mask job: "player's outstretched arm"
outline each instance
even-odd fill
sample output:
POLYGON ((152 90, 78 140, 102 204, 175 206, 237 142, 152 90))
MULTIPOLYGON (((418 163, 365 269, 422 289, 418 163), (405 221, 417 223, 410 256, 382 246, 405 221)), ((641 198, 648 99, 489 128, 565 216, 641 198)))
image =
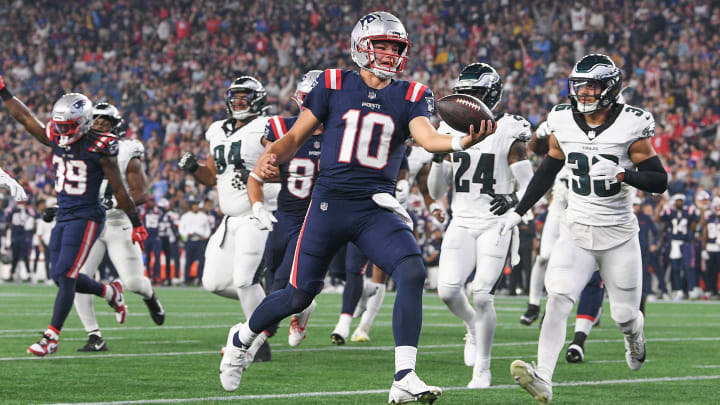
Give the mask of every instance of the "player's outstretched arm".
POLYGON ((487 120, 482 122, 477 130, 472 126, 470 126, 468 135, 461 138, 439 133, 432 125, 427 117, 423 116, 418 116, 411 120, 409 124, 410 132, 417 143, 429 152, 434 153, 440 153, 464 150, 480 142, 496 131, 497 124, 492 121, 487 120))
POLYGON ((128 215, 133 227, 133 232, 132 236, 133 242, 138 242, 142 250, 144 241, 147 239, 148 234, 141 222, 135 204, 128 193, 122 181, 120 170, 118 166, 116 157, 112 156, 104 156, 99 159, 99 162, 118 203, 118 207, 124 211, 128 215))
POLYGON ((16 120, 23 125, 26 130, 41 143, 47 146, 52 146, 52 145, 46 134, 45 127, 40 121, 29 109, 25 104, 16 97, 14 97, 4 84, 2 76, 0 76, 0 96, 2 99, 5 106, 13 117, 16 120))
POLYGON ((296 154, 298 149, 305 143, 321 123, 315 116, 310 109, 303 109, 303 110, 295 123, 282 138, 272 143, 269 149, 267 149, 259 159, 253 172, 260 176, 263 180, 269 180, 278 176, 278 165, 287 162, 296 154))
POLYGON ((129 188, 129 194, 136 206, 144 203, 147 199, 147 178, 142 166, 142 163, 139 158, 134 158, 129 161, 126 171, 126 176, 129 188))
POLYGON ((216 168, 213 156, 209 157, 205 164, 199 164, 195 155, 191 152, 185 152, 178 161, 178 167, 184 171, 193 175, 193 177, 205 186, 215 186, 217 182, 216 175, 216 168))

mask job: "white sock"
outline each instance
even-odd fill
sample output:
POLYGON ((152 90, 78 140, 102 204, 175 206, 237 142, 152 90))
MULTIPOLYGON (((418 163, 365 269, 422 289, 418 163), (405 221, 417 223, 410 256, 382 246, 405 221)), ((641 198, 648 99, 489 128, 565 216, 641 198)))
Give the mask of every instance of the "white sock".
POLYGON ((53 329, 49 328, 45 331, 45 335, 48 335, 51 339, 58 340, 59 338, 59 333, 55 332, 53 329))
POLYGON ((238 287, 237 290, 238 297, 246 320, 249 320, 251 315, 264 298, 265 297, 265 293, 262 287, 258 284, 254 284, 246 287, 238 287))
POLYGON ((476 324, 476 356, 474 370, 481 371, 489 369, 493 339, 497 323, 496 313, 494 307, 494 296, 486 293, 473 292, 477 320, 476 324))
POLYGON ((377 290, 375 294, 368 299, 366 312, 364 312, 362 316, 360 325, 364 330, 369 331, 373 323, 375 318, 379 311, 382 305, 384 298, 386 290, 386 285, 383 283, 377 283, 377 290))
POLYGON ((535 262, 531 271, 529 286, 529 304, 539 306, 543 294, 544 284, 544 280, 546 272, 548 259, 537 257, 535 262))
POLYGON ((249 326, 249 322, 245 322, 238 330, 238 336, 241 343, 246 346, 250 346, 255 340, 258 335, 251 330, 249 326))
POLYGON ((541 329, 538 345, 537 369, 537 374, 547 382, 551 382, 552 378, 559 354, 563 347, 566 334, 567 319, 573 307, 574 303, 568 298, 564 296, 554 295, 550 295, 547 299, 545 317, 541 329))
POLYGON ((395 349, 395 372, 408 369, 415 370, 417 353, 417 347, 409 346, 396 346, 395 349))
POLYGON ((115 290, 108 284, 104 284, 103 298, 109 302, 113 299, 115 290))
POLYGON ((261 346, 267 341, 268 336, 264 333, 260 333, 254 340, 252 344, 248 350, 249 355, 250 354, 251 358, 255 358, 254 357, 260 347, 261 346))
POLYGON ((589 336, 591 330, 594 322, 594 320, 589 320, 591 319, 577 317, 576 319, 575 326, 575 330, 574 328, 575 333, 580 332, 584 333, 587 336, 589 336))
POLYGON ((352 315, 344 313, 342 313, 339 318, 338 322, 335 328, 336 331, 340 331, 345 333, 345 334, 349 333, 350 326, 352 321, 352 315))

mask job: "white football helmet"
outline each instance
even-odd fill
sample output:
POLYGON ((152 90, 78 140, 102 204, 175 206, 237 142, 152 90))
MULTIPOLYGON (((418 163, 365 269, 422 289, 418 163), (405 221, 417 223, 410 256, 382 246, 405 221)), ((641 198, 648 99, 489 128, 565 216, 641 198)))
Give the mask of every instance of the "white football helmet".
POLYGON ((303 76, 299 82, 295 93, 292 99, 297 103, 299 108, 301 108, 304 101, 305 96, 315 87, 317 83, 317 78, 324 72, 321 70, 310 70, 303 76))
POLYGON ((362 17, 355 26, 351 34, 351 55, 354 62, 360 67, 368 70, 382 79, 389 79, 403 70, 407 60, 408 51, 411 45, 406 31, 400 20, 392 14, 385 12, 373 12, 362 17), (400 43, 399 55, 392 55, 398 57, 395 66, 389 68, 375 65, 376 55, 391 55, 385 52, 378 51, 373 48, 373 41, 392 41, 400 43))
POLYGON ((226 107, 229 114, 232 118, 239 120, 246 120, 251 117, 264 114, 267 98, 267 93, 264 87, 258 80, 251 76, 241 76, 233 81, 226 91, 226 107), (248 106, 240 110, 234 106, 234 98, 241 93, 246 93, 248 106))
POLYGON ((51 141, 58 137, 57 145, 63 147, 68 146, 77 141, 91 129, 93 122, 93 106, 89 98, 82 94, 78 93, 69 93, 62 96, 54 105, 52 111, 52 117, 46 127, 46 134, 51 141))
POLYGON ((590 114, 602 109, 610 107, 617 103, 619 94, 622 87, 622 76, 620 70, 609 56, 601 54, 589 54, 580 59, 575 65, 568 80, 568 96, 574 109, 583 114, 590 114), (591 103, 582 103, 579 99, 578 92, 580 88, 592 84, 596 89, 594 95, 595 101, 591 103))
POLYGON ((117 135, 121 135, 120 128, 123 122, 123 119, 118 109, 113 105, 106 102, 102 102, 95 105, 93 112, 93 121, 101 117, 106 119, 110 122, 111 126, 110 133, 117 135))

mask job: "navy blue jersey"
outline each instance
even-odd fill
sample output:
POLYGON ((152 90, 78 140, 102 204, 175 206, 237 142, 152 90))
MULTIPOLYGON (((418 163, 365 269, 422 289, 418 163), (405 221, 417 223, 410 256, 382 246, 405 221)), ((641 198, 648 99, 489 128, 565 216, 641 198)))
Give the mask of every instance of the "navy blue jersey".
POLYGON ((58 207, 57 222, 78 219, 84 219, 101 222, 105 219, 105 211, 100 204, 99 191, 101 183, 104 178, 104 173, 98 160, 105 156, 116 156, 118 152, 118 142, 115 136, 103 134, 94 134, 92 132, 67 147, 60 147, 54 142, 52 146, 53 152, 52 161, 55 173, 55 189, 57 197, 58 207))
POLYGON ((715 251, 715 247, 720 243, 720 215, 713 213, 709 213, 706 218, 707 236, 707 245, 713 245, 713 251, 715 251))
POLYGON ((666 243, 673 240, 690 241, 693 239, 693 235, 690 229, 690 223, 697 223, 699 219, 699 212, 695 206, 691 205, 680 210, 673 207, 669 207, 664 209, 659 219, 665 223, 665 237, 666 243))
MULTIPOLYGON (((319 170, 318 165, 320 158, 321 136, 312 136, 305 144, 301 146, 293 158, 286 163, 280 164, 281 189, 278 195, 278 210, 289 215, 304 217, 310 202, 311 192, 319 170)), ((298 117, 284 117, 276 116, 269 119, 265 131, 265 137, 268 141, 273 142, 281 138, 296 121, 298 117)))
POLYGON ((318 83, 306 97, 302 106, 310 109, 317 119, 325 125, 322 140, 322 155, 320 161, 320 172, 313 193, 318 197, 364 198, 380 192, 393 193, 399 167, 405 154, 405 141, 410 135, 409 124, 414 118, 422 116, 428 117, 434 112, 434 100, 432 92, 425 85, 415 82, 393 80, 384 89, 372 89, 364 83, 358 72, 328 69, 318 79, 318 83))
POLYGON ((161 219, 165 213, 165 210, 155 205, 152 209, 148 210, 144 213, 144 225, 148 233, 148 239, 154 239, 159 237, 159 231, 161 219))

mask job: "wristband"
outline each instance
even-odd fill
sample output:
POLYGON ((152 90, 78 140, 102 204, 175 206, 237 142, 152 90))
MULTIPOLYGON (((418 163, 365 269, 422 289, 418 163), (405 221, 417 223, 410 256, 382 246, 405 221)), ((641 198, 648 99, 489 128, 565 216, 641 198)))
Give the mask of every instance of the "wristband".
POLYGON ((7 87, 5 87, 1 90, 0 91, 0 99, 1 97, 3 101, 6 101, 12 99, 13 97, 12 93, 9 91, 7 87))
POLYGON ((250 172, 250 177, 251 177, 258 181, 259 183, 264 184, 264 181, 260 176, 253 172, 250 172))
POLYGON ((462 146, 461 137, 455 136, 453 136, 451 143, 452 150, 455 151, 460 151, 464 150, 464 147, 462 146))
POLYGON ((134 229, 135 228, 142 226, 142 223, 137 213, 134 214, 130 215, 129 214, 129 218, 134 229))

